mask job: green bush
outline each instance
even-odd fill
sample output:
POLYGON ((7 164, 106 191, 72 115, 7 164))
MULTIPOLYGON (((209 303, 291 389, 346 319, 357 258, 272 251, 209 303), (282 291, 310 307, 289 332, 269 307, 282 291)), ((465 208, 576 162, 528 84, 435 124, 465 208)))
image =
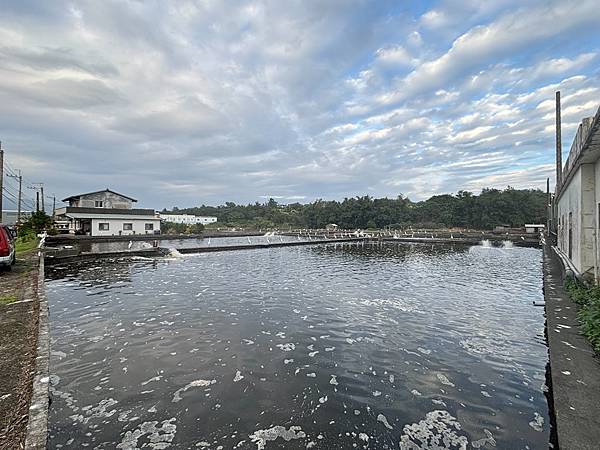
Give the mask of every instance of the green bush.
POLYGON ((34 213, 25 221, 19 226, 18 231, 18 236, 25 235, 33 235, 34 237, 38 234, 44 231, 51 232, 54 227, 52 218, 42 211, 39 211, 34 213))
POLYGON ((565 287, 573 301, 580 305, 580 309, 578 313, 578 318, 582 325, 583 334, 587 337, 595 351, 600 355, 600 286, 594 286, 588 287, 569 277, 565 283, 565 287))

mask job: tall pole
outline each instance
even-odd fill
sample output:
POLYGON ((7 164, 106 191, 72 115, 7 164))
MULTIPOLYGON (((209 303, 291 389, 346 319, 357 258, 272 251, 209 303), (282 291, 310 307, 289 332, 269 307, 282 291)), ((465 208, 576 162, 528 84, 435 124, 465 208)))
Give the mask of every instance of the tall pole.
POLYGON ((56 197, 57 196, 53 195, 53 202, 52 217, 56 216, 55 215, 56 197))
POLYGON ((2 222, 3 200, 3 191, 4 187, 3 187, 4 161, 4 151, 1 146, 1 140, 0 143, 0 222, 2 222))
POLYGON ((21 213, 22 193, 22 177, 20 169, 19 172, 18 179, 19 183, 17 211, 17 223, 19 224, 21 220, 21 213))
POLYGON ((546 206, 547 214, 547 222, 546 226, 547 236, 550 236, 552 220, 552 209, 550 191, 550 180, 548 176, 547 181, 546 191, 547 197, 547 208, 546 206))
POLYGON ((556 191, 558 192, 562 184, 562 153, 561 130, 561 106, 560 91, 557 91, 556 94, 556 191))
POLYGON ((36 190, 36 212, 39 212, 39 192, 40 191, 36 190))
POLYGON ((43 184, 40 188, 41 194, 41 204, 42 212, 46 213, 45 212, 45 208, 44 193, 43 184))

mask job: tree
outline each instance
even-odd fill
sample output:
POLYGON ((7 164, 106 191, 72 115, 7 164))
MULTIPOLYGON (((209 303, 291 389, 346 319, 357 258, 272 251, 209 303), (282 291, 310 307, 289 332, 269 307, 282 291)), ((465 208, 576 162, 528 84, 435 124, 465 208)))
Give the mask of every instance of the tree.
POLYGON ((20 236, 29 235, 33 235, 41 233, 44 231, 51 233, 54 229, 53 222, 52 218, 42 211, 33 212, 32 215, 18 227, 18 233, 20 236))
POLYGON ((323 228, 330 223, 336 223, 342 228, 381 228, 392 225, 400 226, 453 227, 488 229, 498 225, 522 226, 526 223, 544 223, 546 219, 546 194, 539 190, 516 190, 509 186, 504 190, 486 188, 478 195, 462 190, 454 194, 436 195, 424 201, 414 203, 400 194, 395 198, 381 198, 375 199, 369 196, 346 198, 341 201, 329 201, 318 199, 311 203, 305 204, 296 203, 283 205, 271 198, 265 203, 242 205, 229 202, 219 206, 203 206, 176 210, 181 213, 218 217, 218 223, 227 226, 261 229, 279 227, 323 228))

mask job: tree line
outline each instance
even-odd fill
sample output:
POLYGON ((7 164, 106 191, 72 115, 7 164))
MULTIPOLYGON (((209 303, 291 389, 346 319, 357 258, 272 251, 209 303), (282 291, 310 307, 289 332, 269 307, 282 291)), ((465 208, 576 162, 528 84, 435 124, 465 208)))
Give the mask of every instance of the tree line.
POLYGON ((414 202, 402 195, 392 198, 375 198, 368 196, 346 198, 341 201, 320 199, 308 204, 295 203, 281 204, 270 198, 268 202, 243 205, 228 202, 219 206, 203 206, 181 209, 174 207, 171 211, 163 210, 164 213, 189 214, 218 217, 218 226, 227 226, 261 228, 287 227, 300 228, 323 228, 328 224, 334 223, 343 228, 405 228, 409 226, 423 228, 439 228, 456 227, 476 229, 490 229, 500 225, 520 227, 527 223, 545 223, 547 214, 546 205, 547 201, 546 194, 540 190, 519 190, 509 187, 503 190, 487 188, 477 195, 467 191, 460 191, 455 194, 435 195, 424 201, 414 202))

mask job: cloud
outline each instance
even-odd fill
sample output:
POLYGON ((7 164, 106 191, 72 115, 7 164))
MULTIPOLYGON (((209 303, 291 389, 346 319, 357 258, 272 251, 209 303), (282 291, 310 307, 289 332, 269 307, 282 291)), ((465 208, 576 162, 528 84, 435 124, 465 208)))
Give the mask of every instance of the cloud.
POLYGON ((545 187, 545 176, 552 176, 554 91, 563 92, 564 143, 571 138, 580 119, 595 112, 598 106, 600 31, 595 26, 600 14, 593 1, 533 1, 525 4, 511 0, 496 2, 443 0, 427 11, 410 3, 400 11, 395 2, 334 1, 282 2, 276 0, 229 2, 45 2, 43 8, 29 1, 6 1, 0 19, 0 108, 3 146, 10 165, 21 170, 28 181, 45 181, 48 190, 63 198, 74 192, 110 187, 140 199, 140 205, 159 208, 225 202, 255 202, 271 197, 288 202, 359 195, 396 196, 402 192, 417 200, 434 194, 493 186, 545 187))

